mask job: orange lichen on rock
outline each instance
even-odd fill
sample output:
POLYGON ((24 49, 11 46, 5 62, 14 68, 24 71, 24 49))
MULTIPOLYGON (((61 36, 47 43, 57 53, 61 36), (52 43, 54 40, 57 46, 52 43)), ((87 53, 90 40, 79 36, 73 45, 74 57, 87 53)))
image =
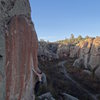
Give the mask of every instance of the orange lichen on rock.
POLYGON ((34 96, 34 92, 33 90, 35 82, 33 76, 34 75, 32 71, 32 67, 35 67, 36 71, 38 68, 37 52, 38 46, 38 42, 36 33, 33 25, 26 17, 22 16, 14 16, 10 21, 8 24, 8 34, 7 32, 5 36, 6 44, 6 100, 33 100, 34 96), (32 57, 33 62, 33 66, 32 63, 31 58, 32 57))

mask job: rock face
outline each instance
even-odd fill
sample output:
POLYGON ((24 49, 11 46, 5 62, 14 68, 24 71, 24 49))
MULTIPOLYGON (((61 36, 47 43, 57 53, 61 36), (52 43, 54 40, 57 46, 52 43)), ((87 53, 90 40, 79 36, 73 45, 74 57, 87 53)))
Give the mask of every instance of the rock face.
POLYGON ((82 42, 77 45, 78 46, 80 47, 79 58, 74 62, 74 66, 77 64, 78 65, 82 64, 80 63, 80 59, 83 60, 83 64, 85 68, 90 69, 95 72, 96 75, 100 78, 99 72, 100 74, 100 67, 99 69, 100 65, 100 37, 96 37, 95 39, 93 38, 86 39, 86 40, 82 42))
POLYGON ((80 100, 68 94, 64 93, 62 93, 64 100, 80 100))
POLYGON ((66 44, 52 43, 47 42, 43 41, 40 41, 39 44, 38 56, 41 60, 42 58, 42 62, 43 60, 47 60, 51 61, 49 60, 60 59, 67 58, 68 57, 73 58, 77 58, 79 55, 79 50, 80 50, 79 46, 74 46, 70 44, 66 44))
POLYGON ((45 61, 49 60, 49 61, 53 60, 58 59, 57 50, 58 45, 54 43, 48 43, 44 41, 40 41, 39 44, 38 54, 39 60, 40 58, 43 62, 45 59, 45 61))
POLYGON ((88 68, 88 65, 87 67, 90 55, 91 45, 92 47, 93 39, 92 38, 88 38, 90 39, 85 39, 87 40, 83 41, 81 43, 80 42, 78 46, 80 47, 80 51, 79 56, 81 58, 83 58, 84 62, 85 69, 86 68, 88 68))
POLYGON ((71 57, 69 58, 74 58, 76 59, 73 65, 74 66, 79 68, 83 68, 88 69, 94 73, 97 75, 95 76, 99 76, 99 74, 98 74, 100 71, 99 72, 100 62, 100 37, 95 37, 97 38, 88 38, 75 45, 67 44, 58 44, 56 45, 45 42, 40 42, 39 45, 39 50, 38 55, 42 57, 40 58, 52 59, 56 59, 54 58, 61 59, 66 58, 71 57), (56 52, 53 51, 55 50, 56 52), (57 49, 54 49, 55 48, 57 49))
POLYGON ((79 58, 75 60, 73 64, 73 66, 79 68, 83 68, 84 67, 84 63, 83 58, 79 58))
POLYGON ((35 81, 36 83, 35 77, 36 77, 32 71, 32 67, 34 67, 35 70, 38 70, 38 63, 37 56, 38 42, 35 30, 33 25, 31 21, 30 14, 30 8, 29 1, 27 0, 0 0, 0 16, 1 14, 0 21, 0 100, 34 100, 35 98, 34 91, 35 81))
POLYGON ((100 37, 98 37, 94 39, 92 47, 91 46, 90 57, 89 64, 91 67, 95 72, 96 76, 98 76, 100 79, 100 37))
POLYGON ((37 100, 55 100, 50 92, 43 94, 37 98, 39 99, 37 100))
POLYGON ((70 46, 68 45, 59 45, 57 50, 57 54, 59 57, 60 58, 64 58, 69 56, 70 52, 70 46))
POLYGON ((70 56, 69 57, 73 58, 77 58, 79 56, 79 52, 80 48, 77 46, 70 46, 70 56))
POLYGON ((83 57, 85 55, 90 53, 91 47, 93 42, 93 38, 89 38, 83 41, 76 45, 79 46, 80 50, 80 52, 79 57, 83 57))
POLYGON ((50 61, 51 60, 60 59, 69 57, 74 58, 76 58, 78 55, 79 47, 68 45, 70 44, 64 45, 65 44, 51 43, 43 41, 40 41, 39 44, 38 56, 42 61, 46 60, 44 61, 49 60, 50 61))
POLYGON ((37 62, 36 58, 35 53, 37 53, 37 40, 35 32, 32 28, 30 23, 28 21, 24 16, 16 16, 12 18, 8 28, 8 33, 6 33, 6 92, 7 92, 6 96, 6 100, 10 100, 13 99, 13 100, 17 99, 21 100, 24 99, 28 100, 29 99, 31 100, 31 98, 33 90, 32 90, 34 87, 34 83, 32 69, 31 56, 35 59, 33 59, 34 63, 34 67, 35 66, 37 65, 35 63, 37 62))
POLYGON ((91 49, 90 54, 91 54, 89 63, 93 69, 95 67, 98 65, 100 66, 100 37, 96 37, 98 38, 94 39, 91 49))

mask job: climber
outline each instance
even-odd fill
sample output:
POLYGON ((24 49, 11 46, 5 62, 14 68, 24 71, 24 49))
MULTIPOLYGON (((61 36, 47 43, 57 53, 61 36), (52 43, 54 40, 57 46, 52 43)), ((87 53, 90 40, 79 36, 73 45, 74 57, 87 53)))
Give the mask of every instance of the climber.
POLYGON ((38 73, 33 67, 32 70, 38 77, 39 78, 39 82, 42 82, 42 72, 38 73))
POLYGON ((34 91, 35 95, 37 95, 42 83, 43 83, 42 80, 42 71, 41 73, 37 72, 32 66, 32 71, 38 76, 38 80, 35 85, 34 91))
POLYGON ((46 89, 47 87, 47 82, 46 75, 45 74, 41 72, 42 73, 38 73, 33 67, 32 70, 36 75, 37 75, 39 79, 36 83, 34 89, 35 96, 36 94, 37 96, 39 92, 42 88, 46 89))
POLYGON ((32 57, 32 54, 31 57, 31 61, 32 71, 38 76, 40 83, 42 81, 41 77, 42 79, 42 73, 38 67, 38 63, 37 60, 38 62, 37 57, 38 56, 32 57), (36 59, 34 59, 35 57, 36 59), (33 62, 34 60, 34 64, 33 62))
POLYGON ((45 74, 43 73, 42 72, 39 68, 38 65, 38 60, 36 54, 36 53, 33 54, 36 56, 32 56, 31 54, 31 64, 33 73, 37 75, 38 79, 35 84, 34 91, 35 95, 39 95, 38 94, 42 87, 44 87, 44 84, 46 88, 47 84, 47 83, 45 74), (34 61, 34 62, 33 63, 33 61, 34 61))

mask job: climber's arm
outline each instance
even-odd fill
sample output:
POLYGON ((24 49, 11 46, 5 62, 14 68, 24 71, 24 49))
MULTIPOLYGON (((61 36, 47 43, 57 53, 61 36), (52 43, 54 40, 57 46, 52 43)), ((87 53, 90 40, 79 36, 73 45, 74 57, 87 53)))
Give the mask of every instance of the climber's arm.
POLYGON ((42 79, 42 72, 40 73, 38 73, 33 67, 32 70, 38 77, 40 82, 42 81, 41 77, 42 79))

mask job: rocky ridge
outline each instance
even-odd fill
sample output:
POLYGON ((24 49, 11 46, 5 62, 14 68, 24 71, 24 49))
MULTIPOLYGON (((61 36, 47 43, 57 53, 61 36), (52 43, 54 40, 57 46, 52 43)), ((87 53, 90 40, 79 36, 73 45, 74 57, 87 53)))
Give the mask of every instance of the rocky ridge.
POLYGON ((74 67, 83 68, 88 70, 92 72, 98 77, 100 76, 99 71, 100 73, 100 37, 95 37, 97 38, 89 38, 82 41, 75 45, 67 44, 51 43, 46 43, 45 41, 45 45, 44 47, 42 42, 39 43, 39 45, 41 48, 40 50, 40 47, 38 51, 39 58, 47 60, 63 59, 61 58, 65 59, 69 57, 70 58, 75 58, 75 62, 73 64, 74 67), (51 45, 51 47, 53 46, 55 48, 55 52, 54 53, 52 48, 50 48, 47 47, 50 45, 51 45), (51 55, 55 55, 53 56, 50 58, 51 55), (43 56, 44 58, 41 57, 43 56), (41 45, 42 43, 42 47, 41 45), (48 51, 48 55, 47 53, 48 51), (42 51, 43 50, 45 51, 42 51), (45 58, 46 56, 46 59, 45 58))
MULTIPOLYGON (((82 41, 75 45, 71 44, 52 43, 46 42, 45 41, 39 42, 39 46, 41 47, 41 49, 39 47, 38 53, 39 62, 41 70, 45 72, 46 73, 48 86, 44 93, 42 91, 42 94, 40 92, 40 95, 42 95, 46 93, 50 92, 55 99, 58 100, 71 100, 75 99, 84 100, 99 100, 100 96, 100 85, 99 87, 100 81, 99 77, 100 79, 99 73, 97 76, 97 72, 100 73, 99 69, 100 67, 96 67, 97 64, 98 66, 100 62, 99 53, 100 41, 100 37, 95 37, 97 38, 89 38, 82 41), (55 60, 55 56, 50 56, 53 55, 51 54, 56 55, 56 59, 55 60), (46 53, 44 52, 48 52, 48 54, 46 53), (94 60, 93 58, 94 56, 95 58, 94 60), (46 44, 45 45, 45 46, 42 45, 46 44), (44 50, 45 51, 40 51, 43 50, 44 50), (96 58, 97 60, 97 61, 95 60, 96 58), (54 51, 55 49, 55 53, 54 51), (94 64, 94 68, 93 66, 94 64), (91 60, 92 59, 92 62, 91 60), (94 62, 96 63, 93 63, 94 62), (65 95, 62 95, 63 94, 65 95), (74 99, 71 99, 72 98, 74 99), (42 48, 43 47, 43 49, 42 48)), ((48 98, 47 100, 49 100, 48 98)))

